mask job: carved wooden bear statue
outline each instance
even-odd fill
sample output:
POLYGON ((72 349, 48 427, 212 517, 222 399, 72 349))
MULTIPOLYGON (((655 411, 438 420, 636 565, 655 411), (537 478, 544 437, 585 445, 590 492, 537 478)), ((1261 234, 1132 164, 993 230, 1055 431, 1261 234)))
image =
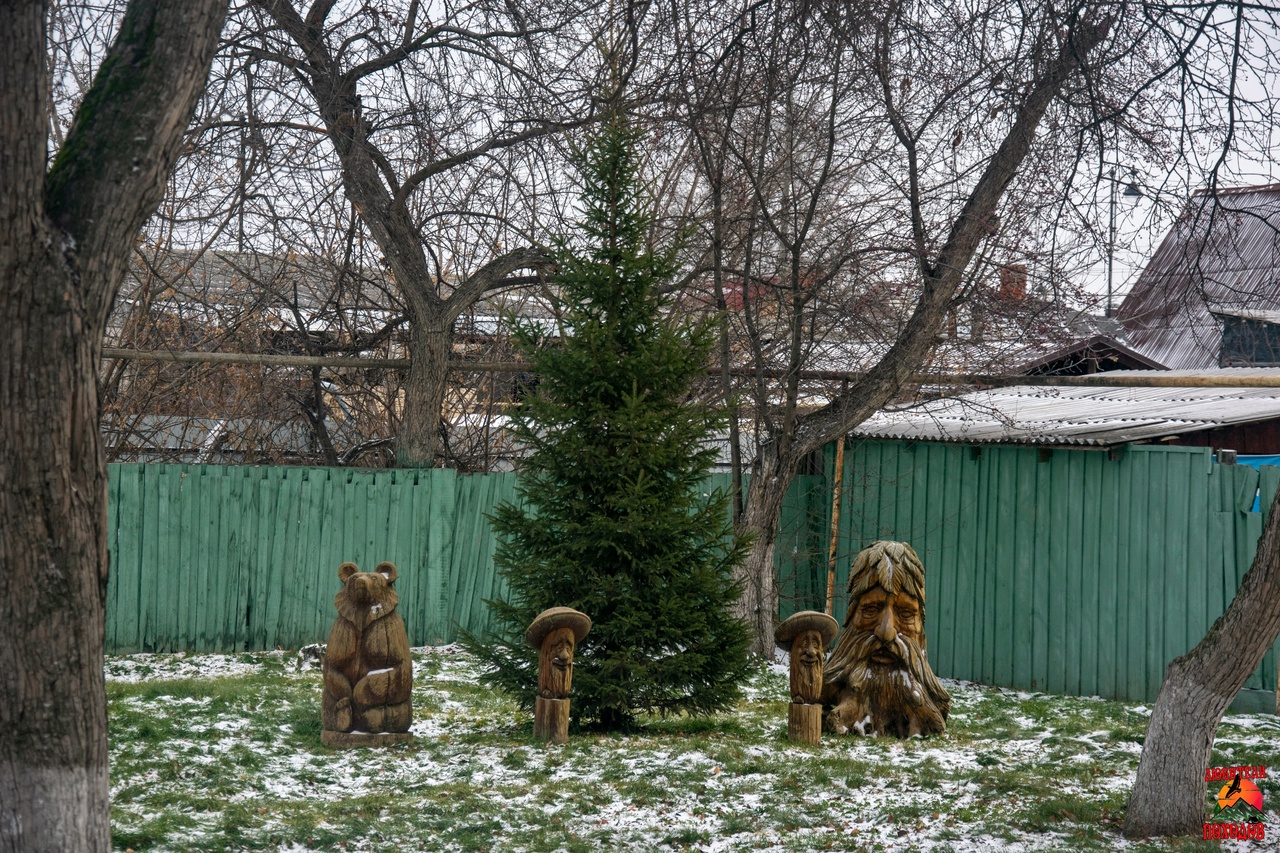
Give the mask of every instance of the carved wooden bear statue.
POLYGON ((396 608, 399 599, 393 585, 398 573, 394 563, 381 562, 374 572, 361 572, 355 563, 346 562, 337 570, 344 587, 334 598, 338 614, 331 630, 323 670, 322 741, 333 746, 379 745, 410 740, 412 669, 406 627, 396 608))

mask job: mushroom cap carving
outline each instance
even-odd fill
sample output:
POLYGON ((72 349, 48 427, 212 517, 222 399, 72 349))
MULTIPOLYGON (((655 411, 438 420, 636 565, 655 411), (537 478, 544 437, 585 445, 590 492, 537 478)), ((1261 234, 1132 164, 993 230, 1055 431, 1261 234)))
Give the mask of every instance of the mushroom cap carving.
POLYGON ((552 607, 539 614, 530 625, 525 634, 526 642, 535 647, 540 647, 546 636, 557 628, 566 627, 573 629, 575 643, 579 643, 589 633, 592 623, 587 615, 568 607, 552 607))
POLYGON ((832 616, 818 611, 807 610, 794 613, 775 629, 775 643, 785 649, 790 649, 790 644, 800 633, 811 630, 820 632, 824 647, 830 645, 838 633, 838 623, 832 616))

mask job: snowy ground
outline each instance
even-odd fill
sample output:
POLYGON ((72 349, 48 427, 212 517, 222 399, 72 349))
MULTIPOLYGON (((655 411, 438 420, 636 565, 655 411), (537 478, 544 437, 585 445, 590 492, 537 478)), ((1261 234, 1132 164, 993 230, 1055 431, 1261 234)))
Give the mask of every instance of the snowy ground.
MULTIPOLYGON (((1069 699, 947 682, 954 704, 946 734, 929 740, 829 738, 819 747, 799 746, 785 740, 786 674, 777 664, 754 675, 738 712, 709 719, 653 721, 639 735, 575 735, 566 747, 545 747, 532 739, 530 720, 510 700, 481 684, 476 666, 456 647, 415 649, 415 743, 382 750, 334 751, 319 743, 319 673, 288 653, 124 656, 108 658, 114 846, 122 850, 238 850, 319 851, 426 850, 971 851, 1220 849, 1195 839, 1131 844, 1118 833, 1150 708, 1092 699, 1069 699)), ((1267 841, 1224 843, 1226 850, 1276 850, 1280 831, 1280 719, 1243 715, 1225 719, 1215 746, 1216 765, 1266 764, 1276 774, 1260 783, 1267 809, 1267 841)))

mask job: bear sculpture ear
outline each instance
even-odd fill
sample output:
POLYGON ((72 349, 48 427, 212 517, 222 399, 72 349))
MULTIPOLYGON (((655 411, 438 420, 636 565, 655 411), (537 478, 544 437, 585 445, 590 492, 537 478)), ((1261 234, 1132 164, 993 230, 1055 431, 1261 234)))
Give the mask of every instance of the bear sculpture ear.
POLYGON ((398 570, 393 562, 385 561, 377 565, 375 571, 384 576, 389 584, 394 582, 398 575, 398 570))
POLYGON ((352 575, 360 572, 358 565, 352 562, 345 562, 338 568, 338 576, 344 584, 352 575))

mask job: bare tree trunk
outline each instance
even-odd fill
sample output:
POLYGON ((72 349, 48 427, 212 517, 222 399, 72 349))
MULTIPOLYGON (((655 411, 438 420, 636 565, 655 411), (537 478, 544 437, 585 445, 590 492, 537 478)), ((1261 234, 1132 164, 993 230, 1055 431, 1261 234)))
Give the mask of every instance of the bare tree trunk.
POLYGON ((179 4, 134 0, 52 168, 46 174, 47 8, 39 2, 9 3, 0 19, 0 261, 0 317, 5 318, 0 353, 0 639, 0 851, 96 851, 109 849, 106 705, 102 668, 105 590, 107 581, 105 466, 98 431, 97 376, 106 319, 138 228, 157 203, 209 67, 226 0, 202 0, 179 4))
POLYGON ((295 397, 311 427, 312 434, 326 465, 337 466, 339 462, 326 421, 326 406, 320 366, 313 366, 310 372, 307 395, 295 397))
POLYGON ((1205 771, 1209 765, 1215 733, 1225 711, 1280 633, 1280 500, 1274 501, 1252 565, 1228 608, 1194 649, 1170 663, 1152 712, 1132 796, 1128 806, 1124 831, 1128 837, 1199 834, 1205 818, 1205 771))
POLYGON ((774 565, 775 545, 783 500, 792 480, 791 473, 783 473, 784 467, 773 444, 762 447, 748 487, 746 505, 740 529, 753 537, 751 547, 746 557, 737 569, 737 578, 742 584, 742 594, 739 600, 737 615, 749 624, 752 638, 749 654, 769 658, 773 653, 774 620, 778 607, 778 592, 774 565))
POLYGON ((451 349, 451 333, 448 328, 442 329, 418 322, 410 330, 409 353, 412 366, 406 379, 404 405, 397 443, 397 464, 407 467, 432 467, 443 453, 442 435, 443 407, 446 389, 447 364, 451 349))
MULTIPOLYGON (((940 248, 933 252, 922 222, 917 216, 914 224, 921 293, 909 320, 888 352, 860 380, 838 394, 824 408, 795 418, 759 448, 759 460, 748 494, 742 530, 756 541, 741 571, 744 590, 742 614, 754 628, 752 650, 757 654, 770 654, 777 595, 772 556, 782 502, 802 458, 855 427, 906 388, 932 348, 952 300, 982 241, 988 237, 1002 197, 1032 148, 1038 128, 1048 108, 1079 69, 1085 58, 1105 39, 1111 25, 1110 17, 1083 17, 1057 46, 1057 52, 1028 86, 1013 123, 973 187, 940 248)), ((893 126, 905 149, 915 151, 916 139, 896 117, 893 126)), ((914 210, 923 203, 914 188, 909 201, 914 210)), ((788 369, 799 373, 798 354, 793 352, 788 369)), ((794 383, 787 400, 794 400, 794 383)), ((897 116, 889 99, 890 115, 897 116)))
POLYGON ((0 850, 107 850, 108 781, 105 698, 102 663, 107 555, 105 539, 105 471, 99 444, 95 367, 102 338, 82 334, 80 302, 50 299, 46 288, 78 295, 72 273, 54 250, 31 255, 15 268, 5 264, 4 278, 18 289, 2 301, 4 316, 19 334, 5 334, 0 381, 0 484, 0 688, 5 698, 0 704, 0 850))

